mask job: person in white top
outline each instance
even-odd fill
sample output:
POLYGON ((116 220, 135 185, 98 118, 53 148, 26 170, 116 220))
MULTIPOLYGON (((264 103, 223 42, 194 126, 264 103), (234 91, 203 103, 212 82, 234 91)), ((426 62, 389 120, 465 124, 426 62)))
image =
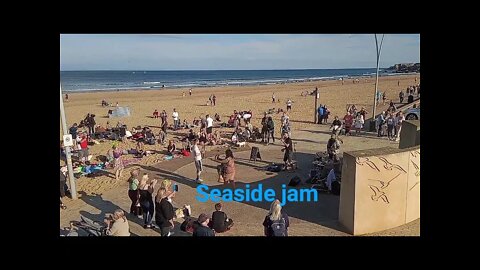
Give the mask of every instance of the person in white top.
POLYGON ((402 111, 400 111, 397 116, 396 119, 396 141, 399 141, 400 137, 401 127, 402 129, 402 123, 405 119, 405 116, 404 116, 402 111))
POLYGON ((292 103, 292 102, 289 98, 286 104, 287 104, 287 111, 291 111, 292 103))
POLYGON ((210 137, 212 133, 213 125, 214 120, 208 115, 206 115, 206 123, 207 121, 206 129, 207 135, 210 137))
POLYGON ((172 115, 174 122, 174 129, 176 130, 178 128, 179 124, 179 115, 175 108, 174 107, 172 115))
POLYGON ((198 139, 194 139, 196 140, 193 140, 192 153, 195 161, 195 165, 197 173, 196 181, 197 183, 201 183, 203 181, 200 177, 202 170, 203 165, 202 162, 202 155, 198 145, 199 140, 198 139))

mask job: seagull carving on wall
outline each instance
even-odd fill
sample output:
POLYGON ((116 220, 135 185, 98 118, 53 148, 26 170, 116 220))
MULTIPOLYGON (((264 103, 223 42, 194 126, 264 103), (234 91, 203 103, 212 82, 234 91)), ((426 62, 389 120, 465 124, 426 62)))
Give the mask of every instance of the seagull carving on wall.
POLYGON ((387 159, 383 157, 379 157, 379 159, 385 163, 385 165, 383 167, 388 170, 392 170, 394 168, 399 170, 403 172, 403 173, 407 173, 402 167, 396 164, 394 164, 390 163, 387 159))
POLYGON ((373 162, 368 158, 362 158, 358 157, 357 156, 356 161, 357 164, 362 166, 366 164, 367 165, 371 168, 380 172, 380 171, 374 162, 373 162))
POLYGON ((416 169, 415 176, 418 176, 416 177, 420 176, 420 169, 419 167, 415 162, 411 161, 415 169, 416 169))
POLYGON ((400 177, 400 173, 387 182, 381 180, 371 179, 367 179, 373 181, 378 181, 381 185, 380 189, 382 189, 382 190, 387 188, 393 180, 395 180, 399 175, 400 177))
POLYGON ((374 192, 374 195, 371 196, 371 199, 377 202, 380 197, 385 203, 389 203, 388 198, 385 194, 385 192, 381 191, 378 187, 373 185, 369 185, 370 189, 374 192))

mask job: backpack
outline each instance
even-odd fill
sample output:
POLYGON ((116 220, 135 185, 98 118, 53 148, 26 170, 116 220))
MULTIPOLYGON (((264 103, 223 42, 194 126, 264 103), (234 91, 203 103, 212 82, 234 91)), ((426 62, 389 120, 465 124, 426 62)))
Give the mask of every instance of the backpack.
POLYGON ((286 223, 284 218, 282 217, 281 219, 277 221, 273 221, 273 222, 270 227, 272 232, 272 236, 286 236, 286 223))

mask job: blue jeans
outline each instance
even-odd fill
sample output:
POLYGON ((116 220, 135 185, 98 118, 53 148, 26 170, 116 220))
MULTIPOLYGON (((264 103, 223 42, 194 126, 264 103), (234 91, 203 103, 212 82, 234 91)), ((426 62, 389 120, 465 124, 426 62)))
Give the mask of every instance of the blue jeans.
POLYGON ((143 212, 144 225, 151 225, 154 212, 154 206, 153 201, 144 201, 140 203, 142 204, 141 205, 143 212))

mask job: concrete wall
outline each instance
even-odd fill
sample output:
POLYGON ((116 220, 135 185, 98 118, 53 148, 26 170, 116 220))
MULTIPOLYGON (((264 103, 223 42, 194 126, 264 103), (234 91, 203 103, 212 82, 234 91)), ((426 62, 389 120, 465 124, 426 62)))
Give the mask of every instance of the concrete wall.
POLYGON ((339 212, 339 221, 351 234, 358 235, 380 231, 403 225, 420 217, 420 146, 406 149, 383 148, 350 152, 344 153, 342 172, 342 182, 339 212))
POLYGON ((402 123, 402 129, 400 135, 399 149, 402 149, 412 147, 419 145, 420 145, 420 120, 407 120, 402 123))

